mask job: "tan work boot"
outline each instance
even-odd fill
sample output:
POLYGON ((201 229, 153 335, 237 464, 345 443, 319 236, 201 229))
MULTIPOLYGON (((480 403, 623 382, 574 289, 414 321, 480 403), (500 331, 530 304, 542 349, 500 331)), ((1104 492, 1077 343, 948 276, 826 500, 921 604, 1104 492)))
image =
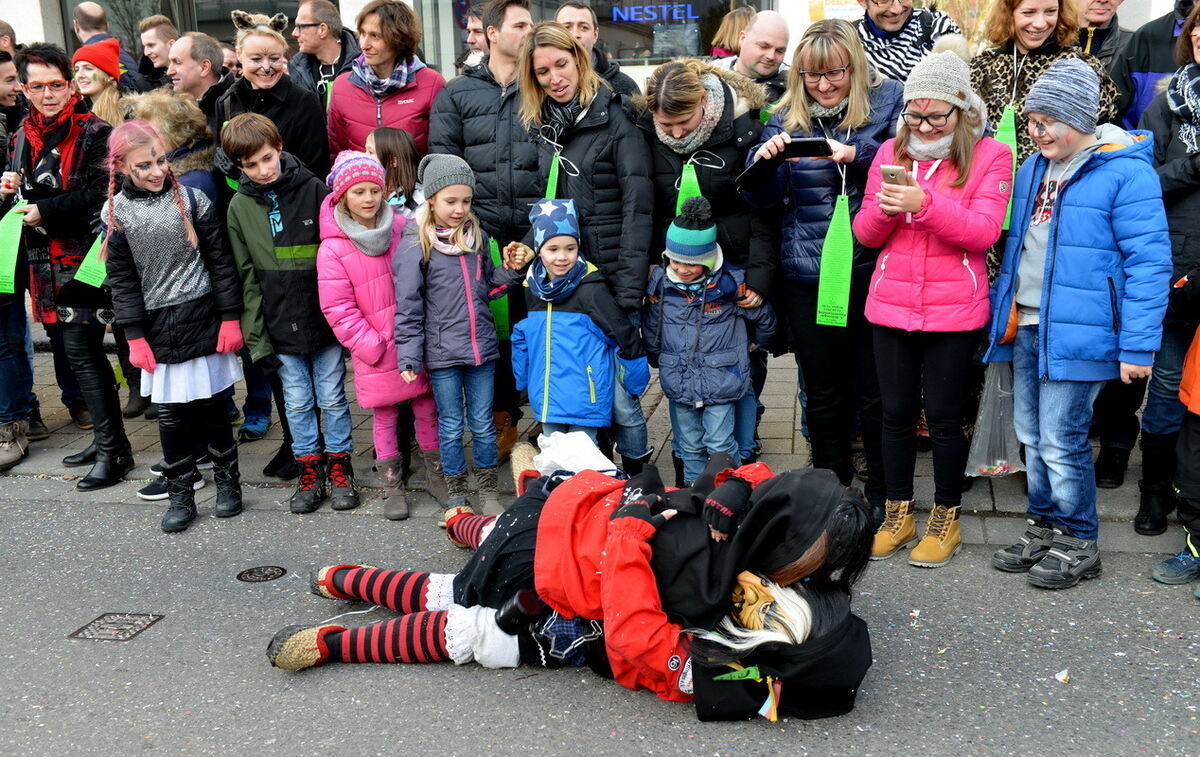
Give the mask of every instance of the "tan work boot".
POLYGON ((870 559, 875 560, 887 559, 917 540, 917 534, 912 500, 896 501, 888 499, 885 503, 885 518, 874 537, 870 559))
POLYGON ((911 552, 908 561, 913 566, 934 568, 946 565, 960 548, 962 542, 958 517, 959 507, 948 508, 940 505, 935 505, 930 515, 924 536, 918 545, 911 552))
POLYGON ((0 425, 0 471, 8 470, 16 465, 28 455, 29 443, 26 435, 27 423, 24 419, 0 425))

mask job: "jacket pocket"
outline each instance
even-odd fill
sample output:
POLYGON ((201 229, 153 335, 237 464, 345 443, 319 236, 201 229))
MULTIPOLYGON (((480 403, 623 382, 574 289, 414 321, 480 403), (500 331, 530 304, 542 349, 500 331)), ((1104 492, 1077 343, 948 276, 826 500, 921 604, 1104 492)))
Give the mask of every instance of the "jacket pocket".
POLYGON ((703 380, 704 390, 701 398, 705 403, 731 401, 740 398, 743 384, 743 373, 741 369, 739 351, 735 349, 723 351, 703 356, 704 375, 703 380))
POLYGON ((1114 334, 1119 333, 1120 327, 1120 314, 1118 297, 1114 280, 1110 275, 1107 280, 1109 290, 1112 320, 1112 330, 1114 334))

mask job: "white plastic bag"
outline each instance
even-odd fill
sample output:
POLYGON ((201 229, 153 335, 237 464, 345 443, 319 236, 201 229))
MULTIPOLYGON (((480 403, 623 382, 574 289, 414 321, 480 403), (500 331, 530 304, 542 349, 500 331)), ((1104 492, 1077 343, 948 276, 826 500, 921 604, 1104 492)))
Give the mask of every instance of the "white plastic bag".
POLYGON ((559 471, 568 471, 575 474, 586 469, 604 473, 614 473, 618 467, 602 454, 586 433, 579 431, 566 433, 556 432, 549 435, 541 434, 538 438, 538 447, 540 451, 534 458, 534 466, 542 476, 547 476, 559 471))
POLYGON ((1020 457, 1021 446, 1016 437, 1014 422, 1013 374, 1011 362, 994 362, 987 366, 984 386, 965 472, 969 476, 997 478, 1025 470, 1020 457))

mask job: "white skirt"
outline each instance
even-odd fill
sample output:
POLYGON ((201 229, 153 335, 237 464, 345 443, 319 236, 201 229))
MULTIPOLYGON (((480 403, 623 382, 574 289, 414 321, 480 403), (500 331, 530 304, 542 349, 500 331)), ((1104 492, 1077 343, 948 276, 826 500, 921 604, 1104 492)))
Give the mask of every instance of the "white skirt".
POLYGON ((224 390, 243 378, 241 363, 236 353, 217 353, 177 364, 159 363, 153 373, 142 370, 141 390, 142 396, 149 396, 154 403, 184 403, 211 397, 224 390))

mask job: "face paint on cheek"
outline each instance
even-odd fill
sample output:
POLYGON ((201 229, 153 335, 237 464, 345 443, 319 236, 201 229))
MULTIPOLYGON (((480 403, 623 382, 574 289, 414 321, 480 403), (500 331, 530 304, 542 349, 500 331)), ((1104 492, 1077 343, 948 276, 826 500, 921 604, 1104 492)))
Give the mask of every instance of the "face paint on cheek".
POLYGON ((1051 130, 1052 135, 1054 139, 1062 141, 1067 144, 1072 144, 1075 140, 1075 135, 1074 131, 1064 124, 1060 123, 1055 123, 1051 130))

